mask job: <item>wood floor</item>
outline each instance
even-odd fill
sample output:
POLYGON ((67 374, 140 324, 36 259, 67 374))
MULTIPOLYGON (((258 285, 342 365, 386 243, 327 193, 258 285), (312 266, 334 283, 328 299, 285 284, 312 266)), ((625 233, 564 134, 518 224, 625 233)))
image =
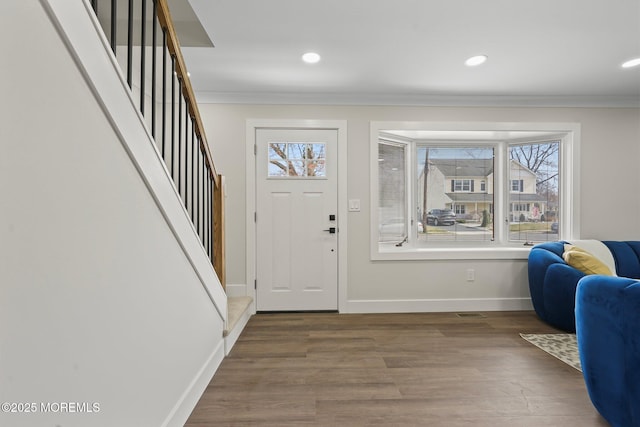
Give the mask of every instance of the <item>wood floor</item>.
POLYGON ((476 317, 460 317, 454 313, 396 314, 337 314, 315 313, 259 314, 252 317, 229 356, 225 359, 191 415, 186 426, 378 426, 570 427, 607 426, 589 401, 581 373, 523 340, 518 333, 550 333, 559 332, 539 321, 533 312, 488 312, 476 317))

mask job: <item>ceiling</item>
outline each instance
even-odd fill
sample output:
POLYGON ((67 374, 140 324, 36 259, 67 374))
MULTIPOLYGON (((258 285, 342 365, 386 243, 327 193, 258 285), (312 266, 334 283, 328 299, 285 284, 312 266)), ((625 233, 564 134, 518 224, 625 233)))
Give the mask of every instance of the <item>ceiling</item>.
POLYGON ((640 106, 640 67, 622 69, 621 63, 640 56, 640 0, 536 0, 322 0, 188 0, 171 0, 170 4, 195 92, 199 102, 404 105, 640 106), (476 67, 464 66, 465 59, 478 54, 488 55, 488 62, 476 67), (309 50, 319 53, 323 60, 312 65, 301 62, 301 55, 309 50))

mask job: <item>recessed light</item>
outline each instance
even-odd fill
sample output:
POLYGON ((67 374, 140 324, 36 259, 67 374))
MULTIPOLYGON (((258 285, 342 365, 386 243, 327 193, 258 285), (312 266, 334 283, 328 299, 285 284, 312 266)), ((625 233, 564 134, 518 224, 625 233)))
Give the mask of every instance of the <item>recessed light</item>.
POLYGON ((636 58, 625 62, 622 65, 623 68, 628 68, 635 67, 640 65, 640 58, 636 58))
POLYGON ((319 62, 321 58, 320 55, 314 52, 309 52, 302 55, 302 60, 306 63, 310 64, 314 64, 319 62))
POLYGON ((465 65, 470 66, 476 66, 480 65, 485 62, 488 58, 488 56, 486 55, 478 55, 470 58, 465 61, 465 65))

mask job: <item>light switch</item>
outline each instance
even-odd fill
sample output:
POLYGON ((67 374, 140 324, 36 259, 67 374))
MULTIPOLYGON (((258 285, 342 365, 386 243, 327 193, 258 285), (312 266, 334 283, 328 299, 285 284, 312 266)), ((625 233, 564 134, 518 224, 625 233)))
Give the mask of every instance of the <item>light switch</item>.
POLYGON ((358 199, 350 199, 349 202, 348 206, 348 210, 351 212, 359 212, 360 210, 360 200, 358 199))

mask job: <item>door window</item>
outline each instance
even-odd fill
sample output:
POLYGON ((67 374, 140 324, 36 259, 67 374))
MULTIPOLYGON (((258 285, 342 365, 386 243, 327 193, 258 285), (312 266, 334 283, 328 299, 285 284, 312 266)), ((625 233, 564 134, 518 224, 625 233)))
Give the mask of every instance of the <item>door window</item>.
POLYGON ((279 142, 270 142, 268 150, 268 178, 326 178, 326 143, 279 142))

